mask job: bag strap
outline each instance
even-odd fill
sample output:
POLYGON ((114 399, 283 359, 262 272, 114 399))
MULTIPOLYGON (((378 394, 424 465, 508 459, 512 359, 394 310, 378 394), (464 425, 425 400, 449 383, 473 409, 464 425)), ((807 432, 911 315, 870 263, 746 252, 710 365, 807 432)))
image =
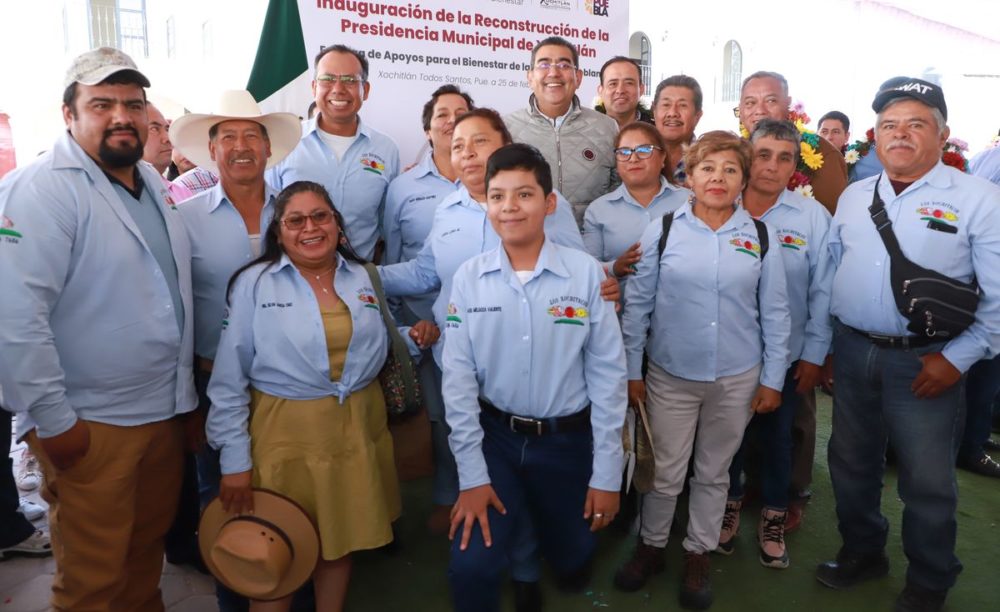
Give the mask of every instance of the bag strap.
POLYGON ((400 365, 402 379, 404 384, 405 400, 409 405, 416 403, 416 380, 412 361, 406 343, 399 332, 389 311, 382 283, 376 266, 370 262, 363 265, 368 274, 377 297, 382 318, 389 336, 393 355, 400 365))
POLYGON ((905 258, 892 228, 892 224, 889 218, 882 199, 878 191, 881 175, 875 182, 872 203, 868 209, 873 222, 889 255, 891 260, 905 260, 905 258))
POLYGON ((658 252, 661 258, 665 248, 669 232, 673 221, 674 213, 672 212, 662 216, 662 232, 658 244, 658 252))
POLYGON ((769 239, 766 224, 758 219, 752 218, 755 226, 758 237, 758 241, 761 251, 760 259, 763 261, 764 257, 767 253, 769 248, 769 239))

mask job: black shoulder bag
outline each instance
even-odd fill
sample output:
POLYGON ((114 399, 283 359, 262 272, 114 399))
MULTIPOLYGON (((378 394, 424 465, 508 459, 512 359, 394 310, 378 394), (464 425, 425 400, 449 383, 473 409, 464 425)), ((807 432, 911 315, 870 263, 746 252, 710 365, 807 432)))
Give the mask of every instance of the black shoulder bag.
POLYGON ((914 334, 946 340, 956 337, 973 323, 980 296, 977 282, 967 283, 953 279, 938 272, 918 265, 906 258, 899 245, 878 190, 880 177, 875 185, 872 203, 868 210, 890 257, 890 283, 897 309, 909 322, 907 329, 914 334))

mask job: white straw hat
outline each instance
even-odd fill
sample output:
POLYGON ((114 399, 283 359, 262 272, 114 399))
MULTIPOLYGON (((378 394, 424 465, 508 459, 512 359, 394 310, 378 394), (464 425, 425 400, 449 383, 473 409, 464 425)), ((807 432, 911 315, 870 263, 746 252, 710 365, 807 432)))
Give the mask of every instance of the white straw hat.
POLYGON ((267 131, 270 143, 271 155, 267 162, 267 168, 274 166, 287 156, 298 144, 301 138, 301 122, 295 114, 282 112, 263 114, 250 93, 245 90, 229 90, 222 93, 214 114, 189 114, 178 118, 171 125, 169 132, 170 139, 174 147, 193 163, 202 168, 217 171, 217 164, 211 158, 208 145, 210 127, 228 120, 247 120, 254 121, 264 126, 267 131))

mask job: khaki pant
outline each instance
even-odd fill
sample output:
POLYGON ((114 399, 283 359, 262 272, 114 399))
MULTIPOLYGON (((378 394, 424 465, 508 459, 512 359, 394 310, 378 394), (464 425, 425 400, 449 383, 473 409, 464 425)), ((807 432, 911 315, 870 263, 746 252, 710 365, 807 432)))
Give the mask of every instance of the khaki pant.
POLYGON ((652 436, 655 465, 654 489, 642 497, 640 535, 647 545, 661 547, 666 546, 678 496, 683 489, 689 462, 693 462, 693 475, 690 480, 689 519, 686 537, 682 544, 685 550, 697 553, 709 552, 717 548, 729 485, 729 466, 742 441, 743 435, 751 416, 750 403, 758 385, 760 364, 741 374, 720 377, 715 382, 696 382, 675 377, 650 362, 646 379, 646 407, 652 436))
POLYGON ((53 554, 56 561, 52 600, 53 610, 80 612, 155 612, 164 610, 159 585, 163 562, 164 538, 176 511, 182 475, 183 437, 181 426, 177 419, 126 428, 88 421, 91 447, 77 464, 66 470, 56 470, 42 449, 34 431, 28 435, 28 444, 40 460, 45 480, 42 496, 50 505, 49 516, 53 554))

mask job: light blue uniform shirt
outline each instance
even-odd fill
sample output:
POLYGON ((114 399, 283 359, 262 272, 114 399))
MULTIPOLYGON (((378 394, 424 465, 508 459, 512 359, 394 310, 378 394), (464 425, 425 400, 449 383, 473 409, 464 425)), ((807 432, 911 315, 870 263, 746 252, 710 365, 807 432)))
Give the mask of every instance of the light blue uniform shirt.
POLYGON ((356 138, 339 161, 316 132, 318 128, 318 116, 303 122, 303 136, 298 146, 281 162, 266 172, 267 183, 279 191, 296 181, 307 180, 323 184, 345 221, 344 229, 355 251, 363 258, 371 260, 379 235, 385 195, 389 184, 399 173, 399 157, 397 145, 388 137, 370 127, 359 119, 356 138))
POLYGON ((640 239, 642 233, 651 221, 659 219, 666 214, 675 211, 686 202, 691 193, 688 189, 670 184, 664 177, 660 178, 661 189, 648 206, 643 206, 634 199, 624 184, 607 194, 593 201, 584 212, 583 239, 587 251, 604 264, 607 272, 611 274, 615 260, 640 239))
POLYGON ((882 164, 876 153, 874 143, 872 149, 849 169, 849 183, 857 182, 869 177, 875 176, 882 172, 883 168, 882 164))
MULTIPOLYGON (((383 263, 392 264, 409 261, 415 258, 423 246, 432 226, 436 208, 443 199, 457 190, 457 184, 440 175, 430 151, 418 164, 392 181, 387 192, 383 226, 385 249, 383 263)), ((404 319, 425 320, 433 320, 432 307, 438 292, 431 291, 427 293, 405 297, 403 302, 409 311, 404 319)))
POLYGON ((823 365, 832 339, 832 330, 829 308, 830 293, 833 276, 833 266, 829 254, 827 240, 831 217, 828 211, 814 199, 802 196, 792 191, 784 190, 775 204, 759 218, 776 231, 777 243, 772 243, 770 253, 781 255, 786 275, 788 296, 791 313, 790 362, 801 359, 816 365, 823 365))
POLYGON ((604 278, 600 265, 584 252, 545 241, 531 278, 521 285, 502 246, 469 260, 456 272, 448 312, 442 389, 450 431, 449 442, 457 463, 461 490, 490 483, 482 448, 479 396, 505 412, 527 417, 548 418, 575 414, 590 404, 594 451, 590 487, 613 492, 620 488, 623 456, 621 434, 627 402, 623 346, 614 304, 601 299, 600 286, 604 278))
MULTIPOLYGON (((381 370, 387 354, 388 336, 368 274, 362 266, 338 257, 333 287, 350 311, 353 329, 341 378, 331 381, 329 358, 321 312, 312 289, 286 255, 276 264, 258 264, 243 272, 234 283, 208 389, 211 406, 206 428, 209 443, 220 451, 222 474, 245 472, 252 468, 248 428, 250 387, 280 398, 303 400, 335 396, 342 402, 351 394, 367 386, 381 370)), ((413 355, 419 354, 403 327, 402 332, 413 355)))
MULTIPOLYGON (((191 241, 195 320, 195 352, 199 357, 214 360, 226 308, 226 291, 230 278, 235 271, 255 258, 252 252, 248 231, 241 215, 228 198, 220 182, 207 191, 202 192, 178 205, 191 241)), ((265 183, 265 204, 260 215, 261 241, 273 215, 273 204, 277 191, 265 183)))
MULTIPOLYGON (((939 162, 932 169, 897 196, 888 178, 882 174, 879 191, 903 254, 915 263, 961 281, 978 280, 982 293, 973 325, 946 344, 942 352, 952 365, 964 372, 976 361, 994 356, 1000 348, 1000 188, 980 178, 970 176, 939 162), (954 233, 931 229, 928 222, 931 218, 955 228, 954 233)), ((906 328, 908 322, 897 310, 890 285, 890 260, 869 213, 876 176, 849 186, 842 195, 831 225, 829 244, 836 268, 831 294, 831 313, 848 326, 867 332, 895 336, 912 335, 906 328)))
POLYGON ((652 362, 676 377, 694 381, 710 381, 748 371, 764 360, 759 383, 775 390, 781 391, 789 361, 790 314, 783 261, 778 253, 777 236, 772 228, 768 227, 769 251, 761 262, 757 230, 749 214, 741 207, 717 230, 713 230, 693 214, 690 204, 686 203, 676 212, 662 257, 658 256, 658 242, 662 232, 662 223, 656 220, 648 226, 641 239, 643 255, 625 289, 625 309, 622 324, 625 341, 629 380, 640 380, 644 348, 652 362))
MULTIPOLYGON (((436 210, 431 231, 416 258, 404 263, 380 267, 381 277, 387 296, 400 296, 420 294, 436 289, 441 289, 433 306, 434 320, 444 333, 452 279, 458 268, 472 257, 498 247, 500 240, 481 205, 474 200, 464 186, 459 186, 458 190, 444 199, 436 210)), ((559 195, 556 212, 545 218, 545 233, 553 242, 584 251, 583 243, 569 203, 559 195)), ((435 359, 441 365, 442 341, 433 346, 435 359)))
POLYGON ((995 184, 1000 185, 1000 146, 995 146, 976 155, 969 163, 969 170, 970 174, 983 178, 995 184))
POLYGON ((132 426, 161 421, 194 409, 197 401, 192 378, 193 328, 189 240, 178 211, 166 204, 165 191, 154 171, 140 165, 140 174, 165 222, 183 309, 183 326, 180 330, 169 286, 147 242, 106 175, 66 132, 49 152, 0 180, 0 363, 0 379, 6 407, 18 413, 18 437, 36 426, 39 437, 53 437, 70 429, 79 418, 119 426, 132 426))

